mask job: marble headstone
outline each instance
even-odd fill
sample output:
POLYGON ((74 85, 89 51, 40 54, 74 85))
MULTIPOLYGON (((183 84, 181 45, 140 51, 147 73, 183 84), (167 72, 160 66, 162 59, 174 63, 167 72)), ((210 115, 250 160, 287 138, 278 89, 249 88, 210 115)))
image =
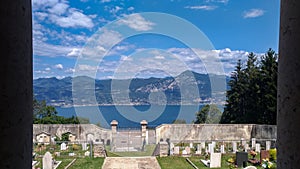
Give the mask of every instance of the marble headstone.
POLYGON ((43 169, 53 169, 53 163, 52 156, 50 152, 46 152, 44 156, 43 157, 42 161, 43 165, 43 169))

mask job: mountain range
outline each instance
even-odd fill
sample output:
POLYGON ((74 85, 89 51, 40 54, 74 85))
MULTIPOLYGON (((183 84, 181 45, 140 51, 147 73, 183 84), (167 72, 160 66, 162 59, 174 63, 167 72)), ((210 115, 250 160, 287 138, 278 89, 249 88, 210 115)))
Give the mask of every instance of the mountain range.
POLYGON ((68 77, 62 79, 58 79, 54 77, 50 78, 44 78, 34 79, 33 83, 34 95, 35 99, 40 100, 45 100, 48 104, 56 106, 87 105, 109 105, 116 104, 125 105, 129 104, 138 105, 161 104, 190 104, 212 102, 220 102, 224 101, 224 88, 212 85, 211 81, 213 80, 215 84, 224 84, 224 78, 226 81, 225 87, 229 78, 222 75, 215 75, 201 74, 190 71, 185 71, 175 77, 164 77, 160 78, 156 77, 146 78, 122 79, 107 79, 103 80, 95 79, 86 76, 68 77), (214 86, 214 93, 211 86, 214 86))

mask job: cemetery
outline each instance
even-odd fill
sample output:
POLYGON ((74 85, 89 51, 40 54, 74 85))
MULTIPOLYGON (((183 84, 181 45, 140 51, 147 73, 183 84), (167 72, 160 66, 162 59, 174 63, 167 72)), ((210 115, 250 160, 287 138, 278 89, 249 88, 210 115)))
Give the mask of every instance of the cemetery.
POLYGON ((276 133, 273 133, 275 126, 265 125, 266 126, 244 125, 208 125, 165 125, 159 126, 154 130, 147 129, 147 121, 141 121, 141 130, 118 130, 117 126, 119 122, 113 121, 111 130, 98 128, 91 124, 91 129, 86 125, 82 126, 68 125, 64 126, 58 125, 54 129, 49 125, 44 126, 42 125, 36 126, 33 151, 33 162, 32 164, 34 169, 51 168, 80 168, 99 167, 103 165, 104 169, 110 167, 106 167, 110 158, 136 158, 140 160, 142 164, 147 164, 140 157, 148 158, 153 161, 153 157, 157 157, 155 158, 161 169, 174 168, 229 168, 233 169, 244 168, 250 168, 267 169, 276 168, 276 133), (217 134, 227 131, 227 137, 223 138, 217 134), (178 133, 177 135, 170 135, 169 132, 178 133), (177 139, 181 136, 181 140, 177 139))

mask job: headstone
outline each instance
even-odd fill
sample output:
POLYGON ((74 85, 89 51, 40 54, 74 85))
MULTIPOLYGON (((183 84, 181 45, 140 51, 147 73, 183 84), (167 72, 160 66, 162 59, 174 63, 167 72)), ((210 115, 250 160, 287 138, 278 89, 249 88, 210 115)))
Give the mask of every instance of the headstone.
POLYGON ((185 152, 186 150, 187 154, 190 154, 191 153, 190 148, 191 147, 185 147, 185 152))
POLYGON ((67 155, 71 156, 74 156, 75 154, 76 153, 72 152, 67 155))
POLYGON ((266 141, 266 150, 270 150, 271 145, 271 141, 266 141))
POLYGON ((208 152, 211 153, 209 154, 214 153, 214 151, 213 144, 208 144, 208 152))
POLYGON ((205 142, 201 142, 201 148, 204 149, 205 149, 206 145, 205 147, 205 142))
POLYGON ((53 165, 52 156, 50 152, 46 152, 44 156, 43 157, 42 161, 43 165, 43 169, 53 169, 53 165))
POLYGON ((215 141, 211 141, 213 142, 211 143, 213 147, 213 149, 216 148, 216 142, 215 141))
POLYGON ((236 142, 232 142, 232 146, 233 152, 234 154, 237 150, 237 143, 236 142))
POLYGON ((245 144, 244 149, 246 153, 249 149, 249 144, 245 144))
POLYGON ((60 152, 56 152, 54 153, 56 156, 60 156, 60 152))
POLYGON ((60 145, 61 148, 59 149, 63 151, 67 149, 66 144, 64 142, 60 145))
POLYGON ((193 143, 190 143, 190 148, 193 148, 193 143))
POLYGON ((258 143, 256 144, 255 145, 255 150, 256 152, 260 152, 261 148, 260 144, 258 143))
POLYGON ((84 154, 84 156, 90 156, 90 151, 86 151, 84 154))
POLYGON ((201 144, 197 144, 197 151, 201 150, 202 149, 201 144))
POLYGON ((160 143, 159 148, 159 156, 162 157, 168 156, 169 150, 169 144, 166 142, 160 142, 159 145, 160 143))
POLYGON ((92 149, 93 147, 93 156, 96 157, 105 157, 106 156, 105 152, 105 148, 103 143, 99 143, 97 144, 93 144, 92 149))
POLYGON ((82 143, 82 149, 83 151, 87 150, 87 143, 82 143))
POLYGON ((171 150, 175 147, 173 143, 170 143, 170 148, 171 150))
POLYGON ((241 138, 241 142, 242 146, 245 146, 246 142, 247 143, 245 139, 243 138, 241 138))
POLYGON ((256 142, 256 138, 252 138, 251 140, 252 146, 251 147, 252 149, 255 148, 256 142))
POLYGON ((212 168, 220 168, 221 166, 221 153, 212 153, 210 156, 210 163, 209 167, 212 168))
POLYGON ((180 146, 179 148, 179 146, 175 146, 174 149, 174 155, 179 155, 180 146))
POLYGON ((187 151, 185 150, 183 150, 182 153, 182 155, 187 155, 187 151))
POLYGON ((223 145, 222 144, 220 150, 221 148, 221 154, 225 154, 225 146, 223 145))
POLYGON ((263 159, 269 159, 270 158, 270 154, 268 150, 261 150, 260 155, 260 161, 261 163, 263 159))
POLYGON ((236 161, 237 167, 245 167, 247 166, 248 158, 248 153, 246 152, 236 152, 236 161))

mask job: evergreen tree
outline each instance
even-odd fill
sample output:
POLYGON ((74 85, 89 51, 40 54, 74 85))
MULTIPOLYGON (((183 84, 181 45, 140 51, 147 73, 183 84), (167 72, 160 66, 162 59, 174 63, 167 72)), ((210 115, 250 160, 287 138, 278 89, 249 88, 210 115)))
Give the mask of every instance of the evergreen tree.
POLYGON ((196 113, 196 121, 193 123, 197 124, 201 124, 203 123, 210 124, 218 124, 220 120, 222 113, 217 106, 218 105, 212 104, 210 105, 206 105, 201 108, 201 110, 196 113))

